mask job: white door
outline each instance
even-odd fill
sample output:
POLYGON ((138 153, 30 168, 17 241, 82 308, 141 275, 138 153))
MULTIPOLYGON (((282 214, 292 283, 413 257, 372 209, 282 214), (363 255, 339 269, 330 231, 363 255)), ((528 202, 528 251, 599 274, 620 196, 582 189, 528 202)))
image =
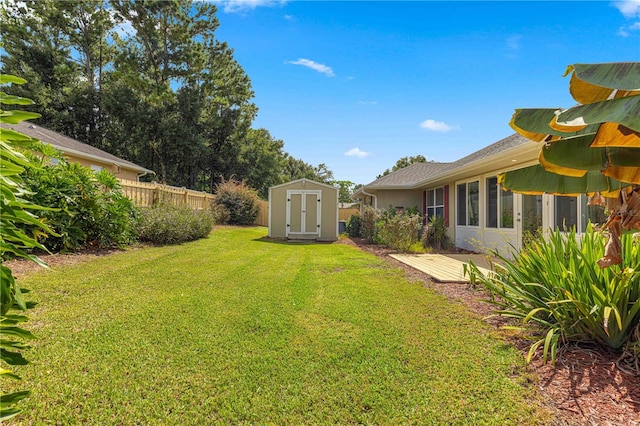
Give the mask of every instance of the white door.
POLYGON ((526 195, 522 194, 519 198, 516 222, 519 248, 523 248, 531 238, 536 236, 543 230, 543 199, 542 195, 526 195))
POLYGON ((321 226, 321 191, 317 190, 287 190, 287 197, 286 224, 286 237, 295 237, 306 238, 311 237, 315 238, 320 236, 321 226))

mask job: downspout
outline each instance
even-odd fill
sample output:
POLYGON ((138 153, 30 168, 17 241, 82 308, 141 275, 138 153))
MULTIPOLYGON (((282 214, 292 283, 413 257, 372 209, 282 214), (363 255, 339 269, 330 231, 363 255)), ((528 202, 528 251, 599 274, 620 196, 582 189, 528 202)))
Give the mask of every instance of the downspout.
POLYGON ((141 173, 138 173, 137 176, 138 182, 140 179, 140 178, 145 176, 151 173, 155 175, 155 172, 149 171, 147 170, 141 173))
POLYGON ((372 193, 368 193, 363 189, 361 189, 361 191, 364 195, 371 196, 374 200, 374 209, 377 210, 377 195, 371 194, 372 193))

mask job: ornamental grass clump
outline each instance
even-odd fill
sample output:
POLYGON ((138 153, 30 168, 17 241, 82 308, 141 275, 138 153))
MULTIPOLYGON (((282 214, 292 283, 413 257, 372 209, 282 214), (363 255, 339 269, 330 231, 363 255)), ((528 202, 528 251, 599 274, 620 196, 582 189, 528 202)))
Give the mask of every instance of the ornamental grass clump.
POLYGON ((163 245, 176 244, 195 240, 207 237, 211 231, 213 226, 213 218, 211 214, 205 211, 198 211, 185 206, 174 206, 165 204, 141 210, 138 226, 138 236, 140 241, 145 241, 163 245))
POLYGON ((631 234, 621 237, 623 260, 621 264, 602 269, 596 263, 604 254, 606 237, 589 225, 585 233, 578 239, 574 230, 565 233, 555 229, 545 237, 536 238, 511 260, 498 254, 505 266, 496 265, 496 270, 486 277, 472 262, 467 270, 473 283, 483 285, 492 295, 490 302, 499 308, 495 313, 518 319, 522 326, 521 330, 533 331, 534 340, 527 358, 528 362, 541 345, 544 363, 549 357, 554 364, 560 343, 573 342, 594 342, 618 350, 628 341, 633 330, 640 322, 640 241, 631 234))

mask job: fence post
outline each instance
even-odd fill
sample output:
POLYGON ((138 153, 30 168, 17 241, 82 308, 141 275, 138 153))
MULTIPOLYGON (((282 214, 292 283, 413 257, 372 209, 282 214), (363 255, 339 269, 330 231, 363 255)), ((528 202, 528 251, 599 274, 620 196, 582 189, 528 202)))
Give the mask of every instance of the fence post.
POLYGON ((154 181, 154 186, 152 198, 152 205, 150 206, 154 207, 159 204, 160 200, 160 189, 157 183, 155 182, 154 181))

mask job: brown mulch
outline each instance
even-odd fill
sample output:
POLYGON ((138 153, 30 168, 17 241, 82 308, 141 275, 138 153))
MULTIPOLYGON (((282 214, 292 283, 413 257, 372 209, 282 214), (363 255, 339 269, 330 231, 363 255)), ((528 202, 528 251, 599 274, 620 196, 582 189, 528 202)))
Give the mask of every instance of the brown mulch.
MULTIPOLYGON (((562 349, 559 360, 554 367, 549 363, 543 364, 541 359, 535 358, 528 367, 536 378, 534 383, 543 399, 556 417, 553 424, 565 426, 582 425, 640 426, 640 377, 634 377, 623 373, 615 366, 619 354, 601 348, 569 346, 562 349)), ((403 269, 409 279, 421 282, 427 287, 433 289, 455 303, 463 303, 474 313, 483 318, 491 314, 493 307, 485 302, 486 294, 470 285, 454 283, 441 283, 432 279, 426 274, 416 270, 388 256, 393 251, 385 247, 364 243, 360 238, 341 239, 339 242, 356 246, 383 259, 391 265, 403 269)), ((75 264, 117 252, 118 250, 87 249, 74 254, 64 254, 44 255, 40 257, 53 268, 75 264)), ((19 260, 13 260, 6 263, 17 278, 40 269, 35 263, 19 260)), ((527 342, 513 337, 507 337, 522 351, 524 357, 528 350, 527 342)), ((485 320, 498 330, 507 321, 499 316, 485 320)))

